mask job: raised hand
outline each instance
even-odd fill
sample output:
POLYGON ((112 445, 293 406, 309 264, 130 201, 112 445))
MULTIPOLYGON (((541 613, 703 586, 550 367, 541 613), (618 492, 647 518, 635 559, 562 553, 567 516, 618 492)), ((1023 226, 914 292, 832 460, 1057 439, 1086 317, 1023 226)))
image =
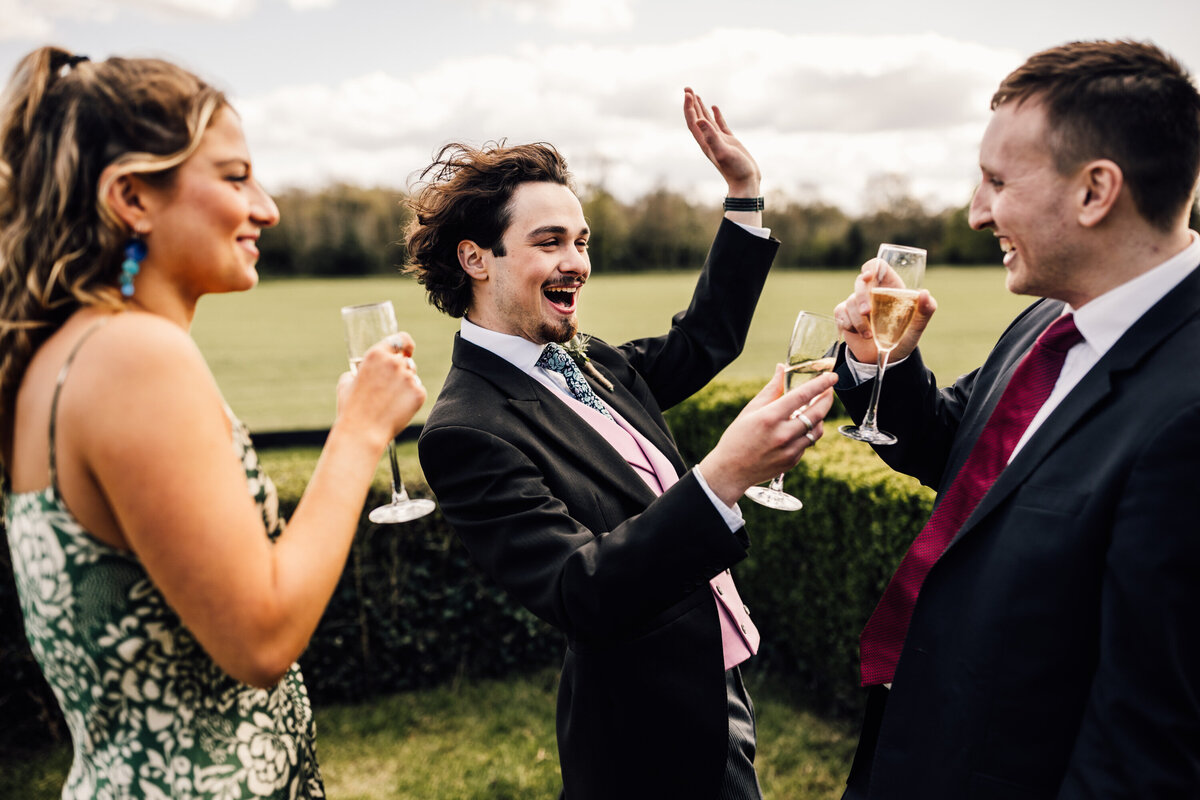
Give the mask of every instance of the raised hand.
POLYGON ((708 108, 697 94, 689 87, 684 90, 684 115, 688 128, 706 156, 716 167, 728 185, 728 194, 732 197, 756 197, 760 195, 761 173, 756 162, 745 147, 733 134, 718 107, 708 108))

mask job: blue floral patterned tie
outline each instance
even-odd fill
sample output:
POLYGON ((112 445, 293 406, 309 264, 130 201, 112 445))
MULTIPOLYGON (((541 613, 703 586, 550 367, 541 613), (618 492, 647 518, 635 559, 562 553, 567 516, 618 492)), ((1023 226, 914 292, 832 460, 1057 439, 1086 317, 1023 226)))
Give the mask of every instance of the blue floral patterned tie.
POLYGON ((550 343, 545 347, 535 366, 564 375, 569 390, 576 399, 610 419, 612 416, 585 379, 579 367, 563 347, 555 343, 550 343))

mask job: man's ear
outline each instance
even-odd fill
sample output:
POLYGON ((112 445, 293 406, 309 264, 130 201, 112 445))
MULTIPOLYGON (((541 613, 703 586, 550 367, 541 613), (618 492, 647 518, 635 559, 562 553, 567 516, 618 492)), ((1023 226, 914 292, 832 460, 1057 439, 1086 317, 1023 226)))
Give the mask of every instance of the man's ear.
POLYGON ((111 165, 102 172, 100 183, 103 196, 109 209, 117 218, 131 229, 142 235, 150 233, 152 226, 147 205, 148 186, 135 176, 128 173, 118 173, 115 167, 111 165))
POLYGON ((457 254, 460 265, 463 269, 473 280, 488 280, 488 264, 485 255, 489 252, 470 240, 462 240, 457 247, 457 254))
POLYGON ((1083 166, 1079 172, 1078 202, 1077 211, 1079 223, 1085 227, 1094 227, 1107 218, 1115 205, 1123 187, 1123 172, 1116 163, 1108 159, 1098 159, 1083 166))

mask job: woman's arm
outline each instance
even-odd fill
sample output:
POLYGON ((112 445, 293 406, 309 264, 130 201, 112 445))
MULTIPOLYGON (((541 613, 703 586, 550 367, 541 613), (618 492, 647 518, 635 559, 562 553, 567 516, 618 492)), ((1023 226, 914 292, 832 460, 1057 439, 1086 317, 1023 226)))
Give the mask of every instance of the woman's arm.
POLYGON ((234 678, 259 687, 276 683, 306 646, 341 574, 375 467, 387 442, 407 424, 426 396, 407 361, 412 340, 400 354, 387 345, 371 350, 354 379, 346 377, 340 386, 340 411, 308 488, 283 536, 272 545, 247 487, 242 464, 234 457, 230 425, 218 390, 199 351, 185 332, 151 315, 127 314, 115 318, 76 364, 62 394, 60 430, 85 463, 126 540, 173 609, 214 660, 234 678))

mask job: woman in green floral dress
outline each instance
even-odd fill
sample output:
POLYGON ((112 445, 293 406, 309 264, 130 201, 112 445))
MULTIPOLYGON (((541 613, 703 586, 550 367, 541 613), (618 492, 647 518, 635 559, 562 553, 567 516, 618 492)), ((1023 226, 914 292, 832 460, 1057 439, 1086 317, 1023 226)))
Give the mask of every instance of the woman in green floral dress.
POLYGON ((160 60, 112 58, 98 64, 55 48, 41 48, 21 61, 0 104, 0 438, 7 531, 28 640, 65 714, 76 752, 63 798, 307 798, 324 796, 314 753, 312 714, 296 660, 308 642, 341 572, 377 461, 388 441, 407 424, 426 397, 412 362, 412 340, 403 333, 372 349, 354 377, 345 374, 338 385, 338 416, 307 491, 285 531, 278 517, 274 489, 259 467, 247 434, 225 405, 188 330, 200 295, 254 287, 259 233, 278 221, 278 210, 256 181, 238 118, 221 93, 180 68, 160 60))

